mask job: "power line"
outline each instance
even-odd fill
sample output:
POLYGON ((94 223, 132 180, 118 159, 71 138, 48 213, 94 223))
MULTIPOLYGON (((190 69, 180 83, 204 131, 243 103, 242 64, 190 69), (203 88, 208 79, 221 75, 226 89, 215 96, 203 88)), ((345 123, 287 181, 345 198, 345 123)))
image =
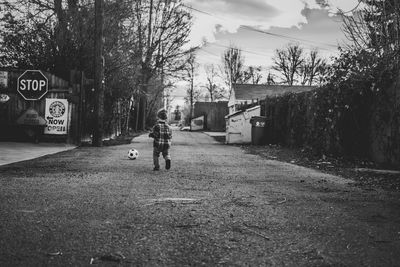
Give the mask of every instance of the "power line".
MULTIPOLYGON (((317 44, 332 47, 337 48, 337 45, 335 45, 327 43, 323 43, 319 42, 311 41, 305 39, 294 37, 274 33, 258 29, 255 28, 250 26, 245 25, 241 27, 248 29, 248 30, 252 31, 257 32, 269 35, 287 39, 292 40, 300 41, 303 42, 307 42, 313 44, 317 44)), ((324 48, 320 48, 325 50, 332 51, 324 48)))
MULTIPOLYGON (((242 52, 243 52, 252 54, 260 56, 270 56, 270 55, 258 53, 241 49, 241 48, 238 49, 242 52)), ((214 53, 210 52, 204 49, 207 48, 204 46, 202 47, 200 47, 199 50, 202 50, 200 51, 205 52, 213 56, 219 57, 221 56, 214 53)), ((207 45, 212 45, 221 47, 226 48, 232 48, 232 47, 215 43, 207 43, 207 45)))
MULTIPOLYGON (((245 52, 247 53, 256 55, 261 56, 268 56, 270 55, 255 52, 246 50, 244 50, 240 48, 239 50, 243 51, 241 52, 245 52)), ((228 48, 228 49, 233 47, 228 46, 215 43, 210 43, 210 45, 219 46, 219 47, 228 48)))
MULTIPOLYGON (((243 25, 242 28, 252 31, 261 33, 276 37, 281 38, 292 40, 314 44, 317 44, 330 47, 337 48, 337 45, 326 43, 317 42, 305 39, 290 36, 286 35, 278 34, 254 28, 254 27, 243 25)), ((197 9, 190 6, 186 5, 183 4, 183 6, 200 13, 226 21, 226 18, 222 18, 214 15, 214 14, 197 9)), ((327 49, 319 47, 323 50, 332 51, 332 50, 327 49)), ((361 2, 361 0, 359 0, 359 4, 352 10, 356 9, 361 2)), ((250 53, 254 53, 255 52, 245 51, 250 53)))
POLYGON ((184 6, 190 9, 198 12, 201 13, 211 16, 215 17, 213 14, 203 11, 200 10, 184 4, 182 2, 182 6, 184 6))
POLYGON ((200 47, 201 51, 205 52, 213 56, 220 57, 220 56, 208 51, 204 49, 206 47, 201 47, 201 49, 200 47))
POLYGON ((346 11, 342 11, 339 9, 338 8, 339 12, 335 13, 336 14, 343 15, 349 13, 350 13, 356 10, 362 2, 362 0, 358 0, 358 2, 356 6, 350 10, 346 11))

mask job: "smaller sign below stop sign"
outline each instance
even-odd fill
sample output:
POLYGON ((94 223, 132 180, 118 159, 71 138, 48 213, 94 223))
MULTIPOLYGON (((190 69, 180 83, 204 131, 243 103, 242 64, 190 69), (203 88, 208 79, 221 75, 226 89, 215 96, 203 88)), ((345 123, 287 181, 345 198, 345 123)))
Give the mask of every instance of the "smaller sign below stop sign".
POLYGON ((6 103, 9 99, 10 101, 10 97, 6 94, 0 94, 0 103, 6 103))
POLYGON ((26 70, 22 75, 18 77, 17 86, 17 90, 25 100, 40 100, 48 91, 48 80, 46 76, 39 70, 26 70))

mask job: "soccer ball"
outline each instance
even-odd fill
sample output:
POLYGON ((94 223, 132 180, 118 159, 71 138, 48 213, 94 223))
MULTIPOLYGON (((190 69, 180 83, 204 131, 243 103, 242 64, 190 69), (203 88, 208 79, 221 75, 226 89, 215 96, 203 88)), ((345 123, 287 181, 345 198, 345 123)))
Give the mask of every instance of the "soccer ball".
POLYGON ((138 158, 139 154, 139 152, 135 149, 130 149, 128 152, 128 157, 129 159, 134 160, 138 158))

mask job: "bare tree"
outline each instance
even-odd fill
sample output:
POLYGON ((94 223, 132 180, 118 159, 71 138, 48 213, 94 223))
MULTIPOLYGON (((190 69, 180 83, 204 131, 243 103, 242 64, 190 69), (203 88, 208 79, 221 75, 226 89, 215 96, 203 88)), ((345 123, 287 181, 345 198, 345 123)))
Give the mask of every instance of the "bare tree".
MULTIPOLYGON (((158 0, 142 1, 140 0, 136 1, 130 0, 135 7, 135 15, 130 22, 134 30, 132 37, 136 39, 138 43, 137 47, 140 57, 140 70, 141 76, 139 89, 142 93, 141 104, 142 109, 146 108, 148 99, 146 94, 151 81, 155 81, 154 76, 160 75, 161 71, 166 78, 173 76, 183 71, 186 63, 184 59, 194 49, 183 49, 183 46, 189 41, 188 38, 191 28, 191 22, 192 16, 183 5, 181 0, 172 1, 158 0)), ((143 123, 141 128, 145 127, 146 117, 150 114, 142 113, 144 117, 142 120, 143 123)), ((157 94, 158 97, 163 94, 157 94)))
POLYGON ((194 84, 194 78, 196 74, 196 70, 198 67, 198 65, 195 60, 196 59, 194 53, 190 53, 188 56, 187 61, 186 68, 185 68, 187 76, 187 81, 189 81, 189 87, 187 90, 187 96, 185 99, 189 104, 189 120, 190 122, 193 117, 193 109, 195 100, 200 96, 199 92, 195 89, 194 84))
POLYGON ((268 71, 267 80, 266 84, 269 85, 275 84, 274 77, 273 73, 272 75, 270 71, 269 73, 268 71))
POLYGON ((34 67, 47 70, 65 79, 69 79, 69 71, 72 69, 85 70, 87 74, 93 75, 89 70, 93 71, 92 61, 87 58, 93 56, 94 8, 93 1, 73 0, 68 1, 56 0, 16 0, 12 1, 0 1, 0 22, 2 29, 2 38, 0 48, 0 65, 21 68, 30 68, 34 67), (87 51, 90 44, 91 51, 87 51))
POLYGON ((212 102, 221 99, 225 97, 225 90, 221 86, 217 85, 215 81, 216 77, 218 77, 218 73, 217 69, 214 65, 210 64, 212 65, 208 65, 204 66, 206 75, 207 82, 205 86, 204 86, 206 89, 209 95, 211 103, 212 102))
POLYGON ((262 77, 261 70, 262 72, 262 67, 260 66, 255 67, 253 66, 248 66, 244 72, 244 82, 246 83, 250 82, 252 84, 259 84, 261 81, 262 77))
POLYGON ((289 85, 292 85, 296 83, 296 79, 298 74, 300 70, 300 66, 304 63, 303 54, 303 49, 297 44, 290 44, 284 49, 278 49, 275 51, 275 55, 273 59, 273 64, 272 68, 280 73, 283 77, 283 82, 289 85))
POLYGON ((318 50, 315 49, 310 51, 307 57, 305 57, 302 63, 299 68, 298 75, 299 73, 300 83, 302 85, 306 85, 306 84, 310 86, 316 83, 320 83, 320 76, 324 74, 327 66, 327 64, 326 60, 320 57, 319 58, 318 50))
POLYGON ((172 102, 174 101, 175 97, 174 98, 171 94, 174 87, 174 86, 171 82, 170 86, 169 86, 164 89, 163 96, 163 102, 164 106, 169 114, 170 114, 172 107, 172 102))
POLYGON ((244 59, 239 48, 237 48, 231 45, 224 53, 222 57, 223 67, 223 72, 225 76, 225 81, 229 88, 229 96, 232 92, 232 84, 242 81, 244 76, 243 71, 244 65, 243 67, 244 61, 244 59))
POLYGON ((344 23, 343 30, 346 36, 351 42, 350 49, 352 47, 359 51, 362 50, 373 53, 376 58, 383 58, 391 65, 393 64, 398 66, 400 55, 400 3, 396 0, 363 0, 364 7, 350 16, 342 13, 344 23))

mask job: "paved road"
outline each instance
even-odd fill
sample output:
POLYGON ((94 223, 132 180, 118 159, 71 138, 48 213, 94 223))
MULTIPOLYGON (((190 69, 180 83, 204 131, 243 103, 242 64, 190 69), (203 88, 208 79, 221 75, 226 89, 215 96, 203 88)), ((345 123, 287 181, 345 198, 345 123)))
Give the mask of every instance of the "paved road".
POLYGON ((398 194, 379 191, 366 191, 353 186, 350 181, 286 163, 264 159, 256 155, 244 154, 240 147, 222 145, 203 133, 174 132, 172 169, 153 172, 151 142, 145 135, 135 138, 131 145, 99 148, 81 148, 34 160, 0 167, 0 266, 85 266, 91 262, 103 266, 109 266, 119 261, 122 266, 340 266, 396 266, 400 261, 400 199, 398 194), (126 154, 131 146, 140 151, 139 160, 128 160, 126 154))
POLYGON ((59 143, 39 143, 17 142, 0 142, 0 166, 16 162, 28 160, 47 155, 53 154, 67 150, 74 149, 76 146, 59 143))

